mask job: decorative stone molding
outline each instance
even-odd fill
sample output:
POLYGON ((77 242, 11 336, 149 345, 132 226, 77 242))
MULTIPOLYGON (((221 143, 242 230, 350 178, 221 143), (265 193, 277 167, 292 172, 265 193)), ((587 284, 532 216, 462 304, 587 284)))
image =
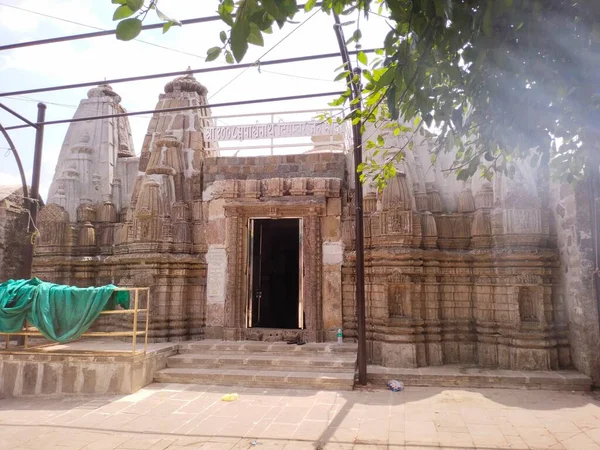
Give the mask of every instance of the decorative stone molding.
POLYGON ((473 196, 471 188, 467 187, 460 193, 458 200, 458 213, 470 213, 475 212, 476 209, 475 204, 475 200, 473 196))

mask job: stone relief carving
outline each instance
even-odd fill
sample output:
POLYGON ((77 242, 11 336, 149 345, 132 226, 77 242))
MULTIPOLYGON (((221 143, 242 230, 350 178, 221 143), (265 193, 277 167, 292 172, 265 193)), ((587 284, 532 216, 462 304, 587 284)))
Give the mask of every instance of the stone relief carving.
POLYGON ((531 288, 525 287, 520 287, 518 293, 518 297, 519 313, 521 321, 538 321, 537 317, 535 305, 534 298, 531 288))
POLYGON ((405 317, 409 316, 410 307, 410 299, 408 285, 392 284, 388 288, 388 311, 390 317, 405 317))

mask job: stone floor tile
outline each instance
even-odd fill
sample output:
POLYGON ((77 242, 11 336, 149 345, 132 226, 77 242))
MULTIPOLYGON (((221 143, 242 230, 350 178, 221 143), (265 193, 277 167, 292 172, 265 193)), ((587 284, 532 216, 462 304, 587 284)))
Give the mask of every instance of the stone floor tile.
POLYGON ((424 443, 437 445, 439 442, 435 425, 433 421, 427 422, 419 422, 405 421, 405 439, 407 444, 414 445, 416 444, 423 445, 424 443))
POLYGON ((141 436, 136 436, 130 439, 118 447, 120 449, 127 449, 148 450, 153 446, 161 441, 163 439, 160 437, 147 437, 140 435, 141 436))
POLYGON ((105 435, 97 441, 83 447, 84 450, 113 450, 117 448, 132 438, 128 435, 105 435))
POLYGON ((473 439, 469 433, 458 433, 438 432, 437 436, 440 446, 453 447, 463 448, 464 447, 473 447, 473 439))
MULTIPOLYGON (((441 427, 462 428, 466 428, 466 424, 465 421, 461 415, 453 413, 441 413, 437 412, 439 413, 434 414, 434 418, 432 419, 438 428, 441 427)), ((414 420, 412 416, 410 416, 410 420, 414 420)))
POLYGON ((600 446, 584 433, 583 432, 564 440, 560 442, 566 450, 600 450, 600 446))
POLYGON ((298 428, 298 424, 282 423, 272 423, 261 435, 262 438, 269 439, 290 439, 294 434, 298 428))
POLYGON ((341 410, 340 406, 321 404, 315 404, 309 409, 307 415, 306 413, 305 419, 310 420, 322 420, 330 422, 343 416, 347 411, 345 410, 341 410))
POLYGON ((406 441, 405 434, 404 432, 390 431, 388 441, 389 446, 396 445, 404 445, 406 441))
POLYGON ((389 433, 389 424, 387 421, 368 419, 362 421, 358 430, 356 441, 362 443, 371 443, 375 444, 387 442, 389 433))
POLYGON ((586 429, 585 434, 598 444, 600 444, 600 428, 595 428, 593 429, 587 430, 586 429))
POLYGON ((342 443, 347 444, 351 444, 355 442, 358 436, 358 428, 330 428, 320 437, 319 441, 323 443, 330 442, 342 443))
POLYGON ((198 448, 210 439, 206 437, 196 436, 177 436, 177 440, 171 447, 175 447, 198 448))
POLYGON ((507 441, 509 445, 511 450, 527 450, 530 448, 520 436, 516 435, 504 435, 505 440, 507 441))
POLYGON ((310 440, 317 441, 326 433, 328 429, 328 425, 326 421, 305 420, 300 423, 295 432, 291 437, 291 439, 306 440, 310 440))
POLYGON ((311 442, 299 441, 290 441, 285 444, 284 448, 283 446, 284 450, 314 450, 317 448, 315 444, 311 442))
POLYGON ((558 443, 557 439, 545 428, 520 427, 516 427, 517 430, 520 436, 527 444, 530 448, 535 449, 545 449, 549 447, 558 443))
POLYGON ((307 415, 309 411, 309 407, 284 407, 280 414, 276 416, 274 422, 280 424, 297 424, 301 422, 307 415))
POLYGON ((321 450, 353 450, 354 448, 354 443, 350 444, 329 442, 323 445, 321 450))
POLYGON ((286 446, 288 444, 288 440, 278 439, 273 439, 263 438, 257 440, 257 445, 251 446, 250 449, 252 450, 256 449, 257 450, 283 450, 286 446))

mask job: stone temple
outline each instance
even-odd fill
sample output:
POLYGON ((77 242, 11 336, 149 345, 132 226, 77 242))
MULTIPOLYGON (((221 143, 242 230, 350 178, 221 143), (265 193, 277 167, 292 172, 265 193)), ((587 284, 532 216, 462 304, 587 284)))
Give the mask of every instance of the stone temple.
MULTIPOLYGON (((203 108, 172 112, 169 108, 207 105, 207 89, 189 74, 168 82, 159 98, 138 157, 135 153, 127 117, 71 123, 64 141, 45 207, 39 213, 34 275, 49 281, 82 286, 114 283, 123 286, 150 286, 152 294, 151 341, 160 342, 213 339, 230 341, 287 339, 298 334, 308 342, 335 341, 339 327, 348 341, 356 336, 354 263, 355 259, 352 152, 315 144, 315 149, 298 155, 219 157, 214 136, 203 131, 212 124, 210 109, 203 108)), ((370 364, 391 368, 411 368, 457 364, 499 369, 551 371, 574 368, 600 382, 598 319, 592 280, 589 211, 585 192, 551 183, 544 172, 522 164, 513 179, 497 175, 492 183, 476 179, 461 183, 445 171, 451 162, 441 159, 431 168, 427 142, 421 141, 408 155, 382 194, 365 185, 364 209, 367 333, 370 364)), ((74 117, 124 112, 120 97, 106 84, 90 90, 74 117)), ((406 137, 389 135, 386 145, 401 148, 406 137)))

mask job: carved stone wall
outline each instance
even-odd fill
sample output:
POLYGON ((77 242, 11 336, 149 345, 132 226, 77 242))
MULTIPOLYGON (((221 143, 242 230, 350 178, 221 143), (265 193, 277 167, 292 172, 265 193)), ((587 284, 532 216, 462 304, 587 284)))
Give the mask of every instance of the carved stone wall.
POLYGON ((0 186, 0 283, 12 279, 18 279, 22 277, 25 267, 24 254, 25 248, 28 244, 27 226, 29 215, 24 201, 22 197, 22 188, 14 186, 0 186))
MULTIPOLYGON (((247 336, 247 308, 249 295, 248 248, 248 227, 251 218, 301 218, 303 272, 301 294, 305 325, 305 338, 311 341, 334 340, 336 331, 341 325, 341 266, 343 258, 340 229, 342 180, 338 178, 316 177, 249 179, 244 180, 230 179, 205 184, 204 199, 208 220, 206 226, 208 277, 209 277, 207 335, 229 339, 241 339, 247 336)), ((259 166, 261 158, 255 158, 259 166)))
MULTIPOLYGON (((70 204, 57 200, 40 211, 39 226, 42 236, 36 250, 35 268, 37 274, 47 280, 81 286, 111 283, 127 286, 149 286, 151 290, 150 339, 154 341, 177 341, 202 338, 204 334, 206 307, 206 266, 203 262, 205 249, 202 198, 202 161, 205 156, 202 127, 209 122, 210 112, 204 108, 175 113, 168 110, 175 106, 200 106, 206 104, 206 89, 189 74, 167 83, 164 94, 160 95, 157 110, 150 122, 140 158, 133 158, 122 144, 116 156, 112 146, 107 147, 91 138, 87 142, 82 157, 87 165, 70 169, 74 178, 93 172, 106 160, 114 162, 115 177, 111 178, 112 194, 103 196, 101 203, 82 197, 73 217, 69 212, 70 204), (131 173, 135 168, 137 177, 135 181, 121 175, 131 173)), ((116 103, 108 88, 103 88, 89 98, 102 98, 101 103, 116 103)), ((97 325, 110 330, 120 318, 110 318, 97 325)), ((107 180, 101 177, 90 181, 100 183, 99 190, 106 191, 107 180)), ((115 139, 125 139, 128 130, 121 125, 115 139)), ((85 189, 80 188, 73 199, 86 193, 85 189)), ((74 134, 69 133, 65 145, 74 134)))
MULTIPOLYGON (((592 221, 593 217, 588 182, 573 186, 565 184, 556 184, 551 187, 552 211, 555 222, 560 261, 560 266, 556 268, 555 275, 557 283, 553 291, 554 302, 564 307, 563 321, 568 330, 573 362, 576 369, 591 377, 596 385, 600 384, 600 352, 598 352, 598 343, 600 339, 600 331, 598 315, 598 307, 594 285, 594 272, 595 264, 592 221)), ((600 205, 600 200, 594 199, 600 205)), ((596 222, 600 223, 600 218, 596 222)))
MULTIPOLYGON (((408 170, 394 178, 381 195, 367 194, 365 198, 365 217, 367 330, 371 363, 392 367, 415 367, 446 364, 475 364, 485 367, 546 370, 571 367, 570 352, 565 326, 563 305, 555 300, 554 292, 558 281, 555 276, 556 256, 543 199, 534 194, 528 200, 518 197, 508 181, 502 180, 496 192, 490 183, 482 183, 474 195, 470 186, 461 186, 451 206, 441 197, 432 184, 410 183, 408 170)), ((356 336, 354 285, 354 253, 348 251, 343 269, 343 317, 345 334, 356 336)), ((342 220, 346 249, 354 249, 351 206, 342 220)))
MULTIPOLYGON (((352 164, 344 154, 319 152, 300 155, 219 158, 207 152, 202 130, 210 121, 205 88, 190 74, 167 83, 147 130, 139 162, 120 143, 127 141, 128 129, 119 121, 112 136, 119 143, 109 188, 97 165, 96 158, 114 150, 86 138, 86 130, 68 135, 63 150, 69 163, 59 165, 50 204, 39 213, 40 237, 36 247, 35 274, 51 281, 85 286, 106 283, 152 287, 151 340, 162 341, 209 338, 248 339, 249 256, 248 223, 255 218, 300 218, 302 226, 302 304, 305 315, 305 338, 311 341, 334 340, 338 327, 349 340, 356 336, 355 257, 352 164), (82 179, 103 194, 92 198, 80 185, 82 179), (181 106, 199 107, 182 112, 169 109, 181 106)), ((574 366, 592 376, 599 373, 600 357, 591 354, 600 332, 588 285, 592 278, 589 250, 590 231, 584 227, 584 208, 573 208, 581 193, 561 192, 551 211, 550 186, 544 173, 520 166, 513 180, 499 175, 491 182, 475 179, 464 182, 444 176, 452 156, 442 155, 431 168, 425 142, 403 160, 397 175, 382 193, 366 185, 364 209, 367 333, 370 363, 393 367, 420 367, 429 365, 462 364, 521 370, 551 370, 574 366)), ((111 90, 103 86, 92 92, 90 103, 120 107, 111 90)), ((390 146, 403 147, 407 137, 388 136, 390 146)), ((110 329, 118 323, 109 318, 99 326, 110 329)))

